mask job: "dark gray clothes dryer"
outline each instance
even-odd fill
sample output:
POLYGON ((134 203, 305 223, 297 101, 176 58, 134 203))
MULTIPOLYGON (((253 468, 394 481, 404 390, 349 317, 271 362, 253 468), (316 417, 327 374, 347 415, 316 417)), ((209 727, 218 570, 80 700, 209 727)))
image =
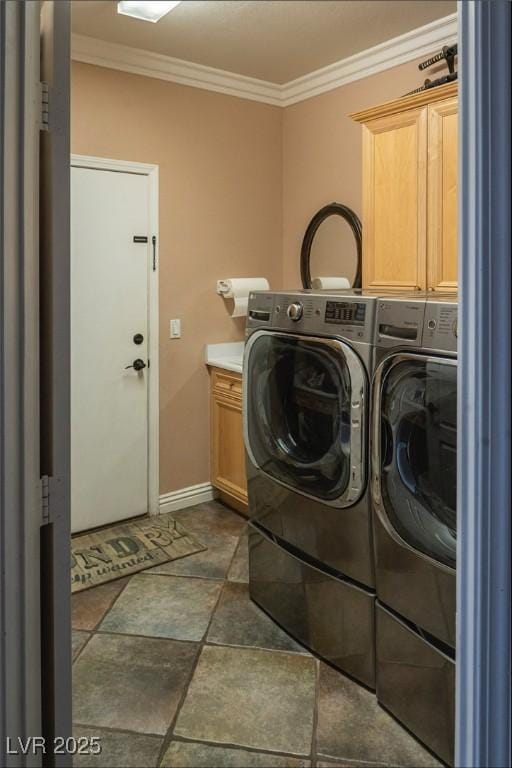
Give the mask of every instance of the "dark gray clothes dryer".
POLYGON ((380 702, 447 763, 453 763, 454 721, 454 687, 456 572, 457 352, 457 298, 453 296, 416 295, 408 298, 379 298, 376 317, 376 367, 373 392, 372 435, 372 492, 377 599, 377 695, 380 702))

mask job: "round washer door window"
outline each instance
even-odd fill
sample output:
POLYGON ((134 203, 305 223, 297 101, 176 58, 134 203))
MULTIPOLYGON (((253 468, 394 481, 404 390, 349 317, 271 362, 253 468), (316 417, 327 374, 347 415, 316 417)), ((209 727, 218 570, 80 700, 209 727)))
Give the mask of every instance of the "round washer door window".
POLYGON ((339 342, 333 343, 281 334, 264 333, 254 340, 250 350, 247 374, 247 431, 250 450, 259 468, 281 482, 304 493, 326 500, 337 500, 346 490, 350 480, 352 440, 351 416, 352 380, 350 368, 339 342))
POLYGON ((449 360, 411 357, 391 365, 381 383, 381 428, 380 469, 382 502, 389 522, 405 542, 427 555, 451 567, 456 567, 456 474, 457 452, 457 366, 449 360))

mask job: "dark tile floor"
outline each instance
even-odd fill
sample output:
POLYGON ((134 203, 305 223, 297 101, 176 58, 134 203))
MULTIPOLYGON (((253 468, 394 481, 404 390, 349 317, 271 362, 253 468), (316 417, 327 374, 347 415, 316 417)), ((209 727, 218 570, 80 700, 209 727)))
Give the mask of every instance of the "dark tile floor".
POLYGON ((215 501, 175 513, 175 517, 209 549, 203 552, 73 595, 74 715, 76 736, 99 736, 103 748, 100 756, 76 755, 73 764, 79 768, 231 767, 290 768, 353 766, 436 766, 436 761, 384 711, 378 707, 373 695, 321 662, 291 639, 249 600, 246 523, 240 516, 215 501))

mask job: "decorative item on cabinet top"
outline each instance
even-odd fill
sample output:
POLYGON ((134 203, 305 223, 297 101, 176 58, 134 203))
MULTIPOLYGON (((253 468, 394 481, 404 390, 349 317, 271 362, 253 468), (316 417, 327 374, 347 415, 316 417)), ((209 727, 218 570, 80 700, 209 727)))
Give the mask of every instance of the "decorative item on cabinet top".
POLYGON ((458 49, 457 43, 451 46, 445 45, 439 53, 422 62, 418 66, 418 70, 423 71, 440 62, 445 61, 448 68, 448 74, 437 78, 432 81, 429 77, 425 80, 423 85, 406 94, 410 95, 448 83, 457 80, 458 74, 455 70, 455 58, 457 57, 458 49))
POLYGON ((452 292, 457 289, 457 83, 451 83, 407 96, 351 115, 352 119, 363 125, 363 287, 374 290, 432 290, 452 292))
POLYGON ((350 114, 349 117, 355 121, 363 124, 378 118, 393 115, 416 108, 425 106, 452 97, 457 97, 458 89, 458 84, 455 82, 416 93, 407 95, 350 114))

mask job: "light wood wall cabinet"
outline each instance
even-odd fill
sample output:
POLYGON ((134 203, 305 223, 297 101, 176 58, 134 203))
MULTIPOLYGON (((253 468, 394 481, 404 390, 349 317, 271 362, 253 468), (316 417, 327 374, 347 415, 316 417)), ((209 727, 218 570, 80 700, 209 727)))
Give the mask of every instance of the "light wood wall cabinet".
POLYGON ((453 83, 399 99, 352 115, 363 127, 363 287, 378 290, 425 290, 452 291, 457 288, 457 84, 453 83))
POLYGON ((434 290, 453 290, 457 288, 457 233, 458 111, 457 96, 429 105, 428 207, 427 256, 428 273, 427 278, 427 287, 434 290))
POLYGON ((211 483, 219 491, 221 499, 242 513, 247 514, 247 486, 245 464, 245 455, 243 435, 242 402, 242 375, 217 368, 212 368, 210 372, 211 394, 211 483))

